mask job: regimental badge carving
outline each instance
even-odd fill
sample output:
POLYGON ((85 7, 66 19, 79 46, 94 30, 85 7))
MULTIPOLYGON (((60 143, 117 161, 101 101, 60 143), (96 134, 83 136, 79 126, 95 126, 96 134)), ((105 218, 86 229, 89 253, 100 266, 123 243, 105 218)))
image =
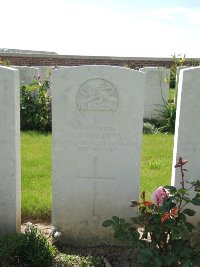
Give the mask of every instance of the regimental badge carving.
POLYGON ((112 83, 104 79, 99 78, 95 78, 93 79, 87 80, 80 88, 77 93, 76 100, 78 110, 82 112, 87 111, 94 111, 98 112, 101 111, 110 112, 114 112, 118 109, 119 99, 118 94, 116 89, 112 83))

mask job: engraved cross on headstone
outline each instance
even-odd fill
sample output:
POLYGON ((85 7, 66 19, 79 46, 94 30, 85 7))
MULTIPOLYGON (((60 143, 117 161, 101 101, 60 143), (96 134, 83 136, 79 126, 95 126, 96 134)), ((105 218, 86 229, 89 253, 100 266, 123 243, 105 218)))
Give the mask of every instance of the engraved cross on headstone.
POLYGON ((92 216, 96 216, 98 214, 95 214, 96 195, 96 191, 97 183, 98 180, 103 181, 109 180, 113 180, 116 178, 114 177, 110 177, 98 176, 97 173, 98 157, 94 157, 93 162, 94 160, 94 165, 93 176, 89 177, 91 176, 77 176, 78 179, 82 179, 91 180, 93 181, 93 201, 92 216))

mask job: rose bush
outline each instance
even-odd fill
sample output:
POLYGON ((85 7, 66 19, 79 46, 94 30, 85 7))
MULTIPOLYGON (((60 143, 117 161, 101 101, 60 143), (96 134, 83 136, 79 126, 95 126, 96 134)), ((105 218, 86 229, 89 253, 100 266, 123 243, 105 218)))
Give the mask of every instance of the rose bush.
POLYGON ((198 180, 191 182, 185 180, 184 174, 186 170, 183 166, 188 162, 180 157, 175 167, 176 168, 180 168, 181 175, 180 188, 178 189, 173 186, 167 186, 159 187, 152 195, 152 202, 146 200, 145 191, 141 193, 141 201, 131 201, 131 207, 138 207, 138 215, 130 219, 130 222, 127 222, 123 219, 113 215, 112 220, 104 221, 103 226, 105 227, 112 226, 114 233, 114 237, 118 240, 131 244, 136 249, 137 261, 141 266, 156 267, 174 267, 178 266, 189 267, 195 267, 200 266, 200 223, 194 224, 188 221, 188 216, 194 216, 196 212, 191 207, 192 203, 194 205, 200 206, 200 181, 198 180), (185 207, 189 204, 191 205, 187 208, 185 207), (188 188, 185 187, 187 183, 188 188))

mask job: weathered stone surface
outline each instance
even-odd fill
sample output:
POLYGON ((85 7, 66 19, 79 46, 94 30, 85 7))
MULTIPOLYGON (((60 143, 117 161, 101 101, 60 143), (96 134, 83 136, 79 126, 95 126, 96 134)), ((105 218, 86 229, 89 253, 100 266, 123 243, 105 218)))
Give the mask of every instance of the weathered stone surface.
POLYGON ((129 203, 134 197, 137 201, 139 196, 140 162, 142 130, 143 121, 145 74, 130 69, 107 66, 82 66, 55 70, 52 74, 53 124, 53 168, 52 223, 58 227, 67 241, 80 244, 97 244, 102 241, 110 240, 112 235, 111 230, 102 227, 102 222, 114 215, 126 218, 132 217, 134 212, 129 203))
POLYGON ((34 80, 38 78, 39 74, 39 69, 34 67, 22 66, 14 66, 12 67, 19 70, 20 84, 21 85, 31 84, 33 81, 34 80))
POLYGON ((33 67, 39 69, 39 76, 42 81, 46 80, 50 81, 51 80, 51 76, 52 70, 56 67, 50 66, 35 66, 33 67))
MULTIPOLYGON (((188 171, 185 176, 186 180, 193 181, 200 178, 199 168, 200 156, 200 107, 199 103, 200 99, 200 67, 193 67, 195 68, 190 68, 180 71, 179 80, 178 90, 177 107, 176 122, 175 135, 174 146, 173 159, 172 180, 172 184, 181 187, 180 183, 181 179, 180 170, 174 168, 174 167, 179 156, 188 160, 186 168, 188 171)), ((194 218, 195 221, 200 220, 200 210, 198 207, 196 216, 194 218)))
POLYGON ((146 82, 145 95, 144 114, 144 118, 147 119, 153 119, 158 118, 158 112, 154 110, 162 110, 165 102, 168 102, 169 94, 169 80, 170 70, 162 67, 144 67, 146 68, 142 68, 139 70, 147 74, 146 82))
POLYGON ((20 231, 21 223, 21 202, 20 167, 20 126, 19 93, 19 71, 14 69, 0 66, 0 234, 9 233, 20 231))

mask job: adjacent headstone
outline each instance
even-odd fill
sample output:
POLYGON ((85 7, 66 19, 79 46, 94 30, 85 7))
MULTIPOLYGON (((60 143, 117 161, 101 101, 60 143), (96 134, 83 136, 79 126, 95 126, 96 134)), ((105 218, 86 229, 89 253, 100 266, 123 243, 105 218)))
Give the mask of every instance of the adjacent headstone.
POLYGON ((188 68, 188 66, 178 66, 176 72, 176 84, 174 96, 174 104, 178 103, 177 102, 178 88, 179 78, 180 70, 188 68))
POLYGON ((34 67, 20 66, 14 66, 12 67, 19 70, 20 80, 20 85, 32 84, 30 83, 34 82, 32 81, 38 78, 39 74, 39 69, 34 67))
POLYGON ((65 68, 68 66, 34 66, 39 69, 39 76, 41 81, 48 81, 50 86, 50 87, 47 92, 50 97, 52 96, 51 91, 51 78, 52 72, 56 69, 61 68, 65 68))
POLYGON ((129 207, 130 201, 139 198, 139 188, 141 143, 143 122, 145 74, 131 69, 107 66, 80 66, 55 70, 52 74, 53 122, 53 178, 52 209, 52 224, 58 226, 67 242, 81 245, 96 244, 102 241, 110 240, 112 236, 111 230, 102 227, 102 222, 114 215, 126 218, 133 216, 134 210, 129 207))
POLYGON ((51 80, 50 76, 51 77, 52 70, 55 68, 52 66, 36 66, 34 67, 39 69, 39 76, 42 81, 46 80, 50 81, 51 80))
POLYGON ((0 234, 4 234, 8 233, 19 232, 21 227, 21 208, 20 204, 21 202, 20 167, 20 121, 19 98, 19 71, 11 68, 5 67, 0 66, 0 234))
POLYGON ((179 78, 180 70, 188 68, 191 68, 188 66, 178 66, 176 72, 176 82, 178 87, 179 78))
POLYGON ((39 69, 39 77, 40 81, 45 82, 43 81, 47 81, 49 82, 49 86, 50 86, 47 91, 48 96, 52 97, 51 96, 51 78, 52 72, 55 67, 51 66, 34 66, 39 69))
POLYGON ((144 67, 146 68, 142 68, 139 70, 147 74, 146 82, 145 95, 144 114, 144 118, 147 119, 159 119, 158 116, 158 112, 154 110, 162 110, 165 102, 168 102, 169 94, 169 82, 170 70, 162 67, 144 67))
MULTIPOLYGON (((194 68, 190 68, 180 71, 178 90, 177 107, 176 120, 175 135, 174 144, 173 159, 172 180, 172 184, 180 188, 181 187, 180 180, 181 182, 181 177, 179 169, 175 169, 174 167, 178 158, 181 157, 188 160, 186 168, 188 170, 186 179, 192 181, 200 178, 199 168, 200 156, 200 107, 199 103, 200 99, 200 67, 196 67, 194 68)), ((198 212, 196 217, 193 218, 196 220, 200 220, 200 210, 198 207, 198 212)))

